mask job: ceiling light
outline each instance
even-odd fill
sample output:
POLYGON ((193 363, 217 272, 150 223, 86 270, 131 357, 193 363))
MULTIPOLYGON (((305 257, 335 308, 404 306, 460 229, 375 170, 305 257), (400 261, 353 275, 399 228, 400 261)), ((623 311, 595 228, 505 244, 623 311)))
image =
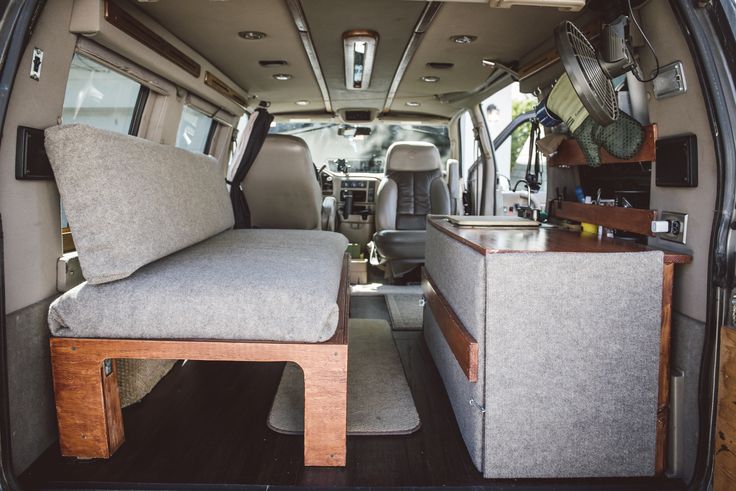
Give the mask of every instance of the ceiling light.
POLYGON ((378 39, 378 34, 372 31, 358 30, 345 32, 343 35, 344 59, 345 63, 345 80, 347 89, 352 90, 364 90, 369 87, 375 56, 378 39))
POLYGON ((299 100, 295 101, 295 104, 299 106, 306 106, 310 104, 310 101, 306 100, 299 100))
POLYGON ((449 38, 455 43, 464 45, 473 43, 477 38, 477 36, 469 35, 456 35, 449 38))
POLYGON ((273 78, 279 81, 287 81, 291 79, 293 75, 286 73, 279 73, 273 75, 273 78))
POLYGON ((421 81, 428 83, 435 83, 439 82, 440 78, 436 76, 428 75, 427 76, 423 76, 419 79, 421 79, 421 81))
POLYGON ((267 36, 264 32, 256 31, 242 31, 237 34, 242 38, 248 40, 259 40, 264 38, 267 36))
POLYGON ((408 101, 404 104, 407 106, 412 107, 418 107, 422 104, 420 102, 414 101, 408 101))

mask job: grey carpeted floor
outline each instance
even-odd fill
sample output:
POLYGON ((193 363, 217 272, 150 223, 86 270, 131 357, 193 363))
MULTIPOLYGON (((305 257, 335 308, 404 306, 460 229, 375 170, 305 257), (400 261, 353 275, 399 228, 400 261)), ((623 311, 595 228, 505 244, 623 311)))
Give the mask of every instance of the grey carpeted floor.
POLYGON ((403 294, 397 295, 388 293, 385 297, 391 319, 392 326, 396 330, 417 330, 422 329, 423 319, 423 306, 422 295, 418 294, 403 294))
MULTIPOLYGON (((349 324, 348 393, 348 435, 403 435, 412 433, 420 428, 420 421, 408 383, 388 323, 382 320, 351 319, 349 324)), ((268 419, 268 426, 279 433, 292 434, 303 434, 303 399, 304 395, 303 376, 301 369, 295 364, 287 363, 268 419)))

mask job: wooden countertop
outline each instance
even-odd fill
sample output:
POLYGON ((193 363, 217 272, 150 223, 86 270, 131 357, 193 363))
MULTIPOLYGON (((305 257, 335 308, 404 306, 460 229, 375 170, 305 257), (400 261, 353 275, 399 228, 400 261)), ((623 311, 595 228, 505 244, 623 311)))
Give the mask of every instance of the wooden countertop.
MULTIPOLYGON (((598 253, 616 253, 649 251, 657 249, 629 241, 604 238, 599 239, 595 236, 581 236, 580 233, 563 230, 553 226, 544 226, 537 228, 461 227, 454 226, 442 217, 429 217, 429 224, 449 236, 484 254, 527 252, 575 252, 598 253)), ((664 251, 664 264, 686 264, 692 262, 692 256, 686 254, 664 251)))

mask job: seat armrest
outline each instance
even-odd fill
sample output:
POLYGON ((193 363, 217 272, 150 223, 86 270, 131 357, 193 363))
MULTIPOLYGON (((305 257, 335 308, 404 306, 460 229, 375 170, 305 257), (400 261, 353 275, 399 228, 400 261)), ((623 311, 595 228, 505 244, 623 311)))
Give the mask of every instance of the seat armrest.
POLYGON ((337 208, 337 204, 335 196, 328 196, 323 198, 321 216, 322 230, 331 231, 335 231, 335 227, 337 208))

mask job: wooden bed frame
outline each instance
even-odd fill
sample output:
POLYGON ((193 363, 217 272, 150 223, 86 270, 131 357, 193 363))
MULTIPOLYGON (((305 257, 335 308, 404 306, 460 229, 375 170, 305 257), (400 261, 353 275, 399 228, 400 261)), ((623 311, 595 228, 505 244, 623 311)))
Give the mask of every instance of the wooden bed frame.
POLYGON ((321 343, 260 342, 215 340, 164 340, 65 338, 51 338, 50 345, 55 400, 62 455, 85 459, 94 458, 109 458, 124 442, 124 428, 114 359, 182 359, 212 361, 252 361, 261 362, 290 361, 299 365, 304 373, 305 396, 304 415, 304 465, 309 466, 344 466, 346 462, 346 429, 348 337, 347 327, 350 301, 348 278, 349 259, 346 254, 343 264, 338 296, 339 320, 335 335, 328 341, 321 343))

